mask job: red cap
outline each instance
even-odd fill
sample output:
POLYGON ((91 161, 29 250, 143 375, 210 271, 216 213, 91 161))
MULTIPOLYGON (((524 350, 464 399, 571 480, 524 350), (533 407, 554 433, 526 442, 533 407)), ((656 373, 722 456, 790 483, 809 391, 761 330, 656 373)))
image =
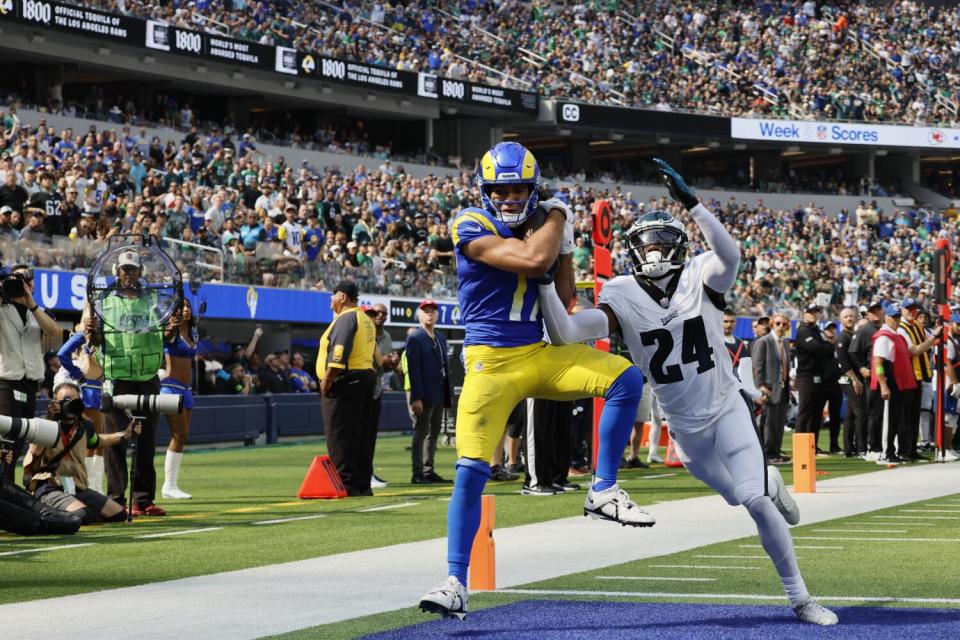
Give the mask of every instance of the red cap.
POLYGON ((423 309, 427 307, 433 307, 438 309, 439 307, 438 303, 434 300, 426 299, 419 304, 419 309, 423 309))
POLYGON ((360 310, 368 314, 374 311, 373 307, 370 305, 359 305, 360 310))

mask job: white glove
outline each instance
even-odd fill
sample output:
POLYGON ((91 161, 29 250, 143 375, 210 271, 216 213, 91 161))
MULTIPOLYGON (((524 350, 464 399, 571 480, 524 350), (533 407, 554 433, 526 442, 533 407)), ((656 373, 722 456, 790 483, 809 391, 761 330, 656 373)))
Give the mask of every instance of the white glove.
POLYGON ((574 229, 574 224, 575 216, 567 204, 557 198, 551 198, 538 203, 538 208, 542 208, 547 215, 553 209, 559 209, 564 212, 565 218, 565 222, 562 240, 561 244, 560 255, 567 255, 573 252, 575 244, 574 229))
POLYGON ((956 383, 951 386, 949 393, 952 397, 956 399, 960 399, 960 383, 956 383))

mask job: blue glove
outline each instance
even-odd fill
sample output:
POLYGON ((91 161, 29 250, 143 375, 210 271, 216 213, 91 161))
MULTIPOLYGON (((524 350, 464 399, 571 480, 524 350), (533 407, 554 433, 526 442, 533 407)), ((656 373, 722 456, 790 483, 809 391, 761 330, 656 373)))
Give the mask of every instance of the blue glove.
POLYGON ((537 278, 538 285, 551 284, 554 280, 555 274, 559 267, 560 261, 559 256, 553 264, 547 271, 547 272, 537 278))
POLYGON ((659 158, 654 158, 653 161, 658 165, 662 178, 668 189, 672 198, 677 202, 681 203, 687 211, 692 210, 699 202, 694 190, 686 184, 683 178, 665 161, 659 158))

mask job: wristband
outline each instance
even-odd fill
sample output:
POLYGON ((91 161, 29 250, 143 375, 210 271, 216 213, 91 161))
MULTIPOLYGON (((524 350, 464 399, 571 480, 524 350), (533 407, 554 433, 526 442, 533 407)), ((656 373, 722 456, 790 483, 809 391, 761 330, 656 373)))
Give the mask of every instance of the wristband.
POLYGON ((876 375, 884 375, 885 371, 883 366, 881 365, 877 365, 875 371, 876 375))
POLYGON ((36 305, 32 308, 28 308, 29 311, 31 312, 35 312, 39 307, 39 305, 35 304, 36 305))

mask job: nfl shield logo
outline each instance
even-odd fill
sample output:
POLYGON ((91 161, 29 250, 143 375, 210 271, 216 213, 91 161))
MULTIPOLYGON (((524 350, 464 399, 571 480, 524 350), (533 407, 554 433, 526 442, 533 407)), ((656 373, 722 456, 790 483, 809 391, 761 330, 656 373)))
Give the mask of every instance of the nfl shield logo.
POLYGON ((937 129, 933 129, 928 132, 927 138, 929 143, 933 145, 937 145, 942 144, 945 140, 945 136, 943 132, 937 129))
POLYGON ((816 131, 816 135, 819 140, 826 140, 828 135, 827 131, 827 127, 824 125, 818 125, 816 131))

